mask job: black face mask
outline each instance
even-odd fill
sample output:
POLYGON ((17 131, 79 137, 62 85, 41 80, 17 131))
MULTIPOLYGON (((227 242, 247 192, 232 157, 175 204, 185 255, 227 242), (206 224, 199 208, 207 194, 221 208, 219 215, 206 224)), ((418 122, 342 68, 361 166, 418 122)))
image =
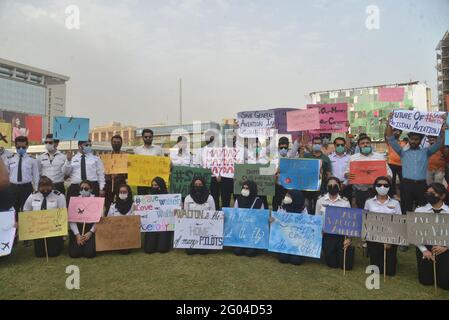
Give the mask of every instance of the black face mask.
POLYGON ((151 187, 150 192, 152 194, 161 194, 161 189, 157 187, 151 187))
POLYGON ((332 186, 328 186, 327 189, 330 195, 334 196, 338 194, 339 193, 339 189, 338 185, 330 185, 332 186))
POLYGON ((435 195, 430 193, 426 193, 425 196, 425 200, 432 205, 434 205, 440 201, 440 198, 436 196, 435 195))
POLYGON ((195 186, 194 188, 194 192, 198 194, 201 194, 204 190, 204 186, 195 186))
POLYGON ((112 147, 113 151, 118 152, 121 150, 121 145, 113 144, 112 147))

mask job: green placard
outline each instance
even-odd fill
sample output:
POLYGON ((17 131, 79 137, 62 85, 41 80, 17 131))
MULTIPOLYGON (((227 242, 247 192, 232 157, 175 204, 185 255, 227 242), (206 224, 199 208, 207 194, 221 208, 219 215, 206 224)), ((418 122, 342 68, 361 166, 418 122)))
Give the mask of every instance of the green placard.
POLYGON ((256 164, 234 164, 234 194, 241 194, 242 183, 246 180, 250 180, 254 181, 257 185, 258 189, 258 195, 265 196, 274 196, 275 192, 275 166, 256 164))
POLYGON ((186 197, 190 192, 190 185, 194 177, 198 176, 202 177, 206 181, 206 185, 208 189, 210 188, 211 174, 211 170, 209 169, 191 167, 183 166, 174 166, 171 173, 170 186, 170 193, 175 194, 177 193, 182 194, 182 197, 186 197))

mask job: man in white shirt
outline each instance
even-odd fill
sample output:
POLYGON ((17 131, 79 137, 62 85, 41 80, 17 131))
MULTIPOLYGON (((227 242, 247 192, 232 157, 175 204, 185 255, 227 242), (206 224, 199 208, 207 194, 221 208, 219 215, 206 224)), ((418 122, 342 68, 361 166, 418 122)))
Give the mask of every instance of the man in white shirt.
POLYGON ((63 167, 63 171, 65 175, 70 176, 70 180, 71 184, 68 189, 67 194, 67 205, 69 204, 70 198, 79 196, 80 187, 80 183, 84 181, 89 181, 92 185, 94 195, 104 197, 105 195, 104 189, 105 185, 105 177, 103 164, 100 158, 92 154, 91 140, 87 141, 78 141, 78 147, 79 151, 73 158, 71 151, 67 155, 67 159, 63 167))
POLYGON ((46 134, 45 144, 46 152, 38 156, 37 159, 40 176, 45 176, 51 179, 53 183, 53 188, 61 193, 65 195, 64 178, 64 174, 62 169, 67 159, 65 155, 57 149, 59 144, 59 140, 53 140, 53 134, 46 134))
POLYGON ((353 202, 352 201, 352 187, 349 183, 348 179, 345 178, 345 174, 348 164, 350 160, 350 156, 346 152, 346 142, 345 138, 341 137, 337 137, 333 142, 335 148, 335 152, 329 155, 329 158, 331 162, 332 176, 336 177, 340 180, 342 184, 342 188, 341 195, 348 199, 349 203, 353 202))
MULTIPOLYGON (((160 146, 153 145, 153 138, 154 134, 152 130, 150 129, 143 129, 142 133, 142 137, 144 144, 141 146, 135 148, 134 153, 134 154, 138 155, 159 156, 163 156, 162 149, 160 146)), ((140 195, 145 195, 149 194, 151 187, 137 187, 137 194, 140 195)))

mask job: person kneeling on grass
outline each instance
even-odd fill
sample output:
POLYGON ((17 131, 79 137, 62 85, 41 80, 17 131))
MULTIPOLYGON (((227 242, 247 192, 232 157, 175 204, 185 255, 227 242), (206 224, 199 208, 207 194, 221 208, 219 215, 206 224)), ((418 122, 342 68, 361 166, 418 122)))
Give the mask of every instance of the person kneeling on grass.
MULTIPOLYGON (((81 257, 92 258, 96 256, 95 238, 95 223, 74 223, 70 223, 69 240, 69 256, 72 258, 79 258, 81 257), (90 230, 86 233, 80 235, 80 230, 90 230)), ((96 197, 93 193, 93 188, 92 184, 88 181, 84 181, 80 183, 80 197, 96 197)))

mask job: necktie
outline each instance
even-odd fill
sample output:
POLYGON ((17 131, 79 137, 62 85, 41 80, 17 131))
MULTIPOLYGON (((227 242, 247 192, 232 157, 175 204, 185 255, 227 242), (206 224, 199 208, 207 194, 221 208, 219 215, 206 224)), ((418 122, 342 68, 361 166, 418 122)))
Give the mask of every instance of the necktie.
POLYGON ((438 209, 432 208, 434 212, 434 213, 438 213, 442 212, 443 209, 441 208, 442 209, 438 209))
POLYGON ((17 176, 17 180, 18 182, 22 182, 23 177, 22 176, 22 161, 23 157, 21 154, 19 157, 18 171, 17 176))
POLYGON ((44 197, 44 198, 41 205, 41 210, 47 210, 47 200, 45 196, 44 197))
POLYGON ((82 155, 81 160, 81 179, 82 181, 87 180, 86 168, 86 164, 85 155, 82 155))

